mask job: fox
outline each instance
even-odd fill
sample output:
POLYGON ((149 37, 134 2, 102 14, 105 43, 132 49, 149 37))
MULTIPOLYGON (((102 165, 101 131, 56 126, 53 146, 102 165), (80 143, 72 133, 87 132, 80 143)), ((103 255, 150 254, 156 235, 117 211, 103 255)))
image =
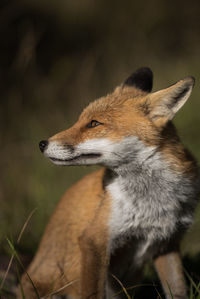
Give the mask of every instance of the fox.
MULTIPOLYGON (((128 292, 142 277, 144 263, 148 260, 152 260, 161 283, 165 298, 186 299, 188 297, 180 253, 180 243, 183 236, 193 222, 193 217, 199 193, 199 168, 196 160, 180 141, 172 121, 175 115, 186 102, 192 91, 195 80, 192 76, 185 77, 167 88, 152 92, 153 74, 150 68, 144 67, 138 69, 111 93, 92 102, 84 109, 76 123, 70 128, 58 133, 47 140, 42 140, 39 144, 41 152, 56 165, 68 166, 85 165, 100 165, 101 168, 87 175, 66 191, 58 205, 46 228, 37 252, 26 272, 22 275, 21 284, 25 298, 46 298, 54 294, 75 298, 85 299, 124 298, 122 287, 128 292)), ((21 298, 19 288, 17 298, 21 298)))

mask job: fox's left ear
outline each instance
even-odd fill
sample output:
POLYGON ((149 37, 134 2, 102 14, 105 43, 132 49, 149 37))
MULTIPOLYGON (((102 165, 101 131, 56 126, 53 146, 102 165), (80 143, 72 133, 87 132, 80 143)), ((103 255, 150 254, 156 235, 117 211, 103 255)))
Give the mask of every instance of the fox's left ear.
POLYGON ((156 125, 160 126, 164 125, 170 120, 172 120, 175 115, 179 110, 185 103, 189 97, 191 93, 194 86, 195 80, 193 77, 186 77, 175 84, 165 89, 153 93, 148 95, 147 100, 149 115, 149 116, 156 125))
POLYGON ((148 67, 144 67, 137 69, 133 74, 126 79, 123 85, 123 88, 133 88, 139 90, 137 91, 148 93, 146 92, 151 92, 153 84, 153 75, 152 70, 148 67))

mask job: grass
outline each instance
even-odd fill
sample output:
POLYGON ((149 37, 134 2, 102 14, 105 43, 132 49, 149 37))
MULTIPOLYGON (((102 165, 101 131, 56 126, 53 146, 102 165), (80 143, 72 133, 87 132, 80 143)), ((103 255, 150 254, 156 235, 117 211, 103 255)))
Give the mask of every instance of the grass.
MULTIPOLYGON (((11 253, 11 257, 6 271, 2 278, 0 281, 0 298, 13 298, 13 294, 10 290, 12 285, 14 286, 14 281, 10 281, 9 276, 9 272, 12 264, 15 259, 18 264, 16 271, 16 277, 20 283, 19 274, 21 268, 25 272, 34 287, 37 298, 40 298, 36 288, 30 277, 26 271, 24 266, 19 256, 18 251, 23 235, 25 234, 29 224, 36 212, 35 208, 29 215, 26 220, 18 235, 16 243, 10 238, 6 239, 11 253)), ((146 298, 147 295, 149 299, 156 296, 161 299, 163 298, 162 291, 159 286, 159 282, 156 286, 153 282, 155 278, 151 272, 148 276, 149 278, 148 283, 139 284, 126 288, 123 285, 117 277, 113 276, 120 286, 121 288, 121 292, 129 299, 146 298), (129 293, 133 293, 134 291, 134 295, 130 295, 129 293), (151 294, 154 293, 154 295, 151 294)), ((200 260, 199 258, 196 259, 198 251, 198 245, 194 251, 193 249, 193 256, 187 257, 186 261, 184 264, 189 271, 184 270, 188 281, 189 299, 200 299, 200 274, 199 270, 200 260)), ((192 235, 195 235, 197 240, 199 235, 199 230, 194 227, 190 230, 188 235, 183 242, 184 248, 186 248, 185 253, 187 254, 188 250, 191 246, 192 240, 193 240, 192 235), (187 244, 187 240, 190 240, 189 244, 187 244)), ((52 296, 68 286, 74 283, 76 281, 72 281, 64 286, 60 289, 47 295, 52 296)), ((197 210, 196 215, 197 219, 199 219, 200 211, 200 206, 197 210)), ((23 288, 21 285, 21 290, 22 298, 26 299, 23 293, 23 288)), ((197 228, 199 224, 197 220, 197 228)), ((46 295, 43 299, 47 298, 46 295)), ((171 293, 171 299, 173 296, 171 293)), ((120 294, 118 293, 116 296, 120 294)))
MULTIPOLYGON (((7 298, 5 299, 13 298, 13 293, 9 290, 9 286, 5 286, 6 281, 8 277, 9 271, 12 263, 15 258, 19 264, 16 268, 16 275, 18 279, 20 287, 22 299, 29 299, 24 294, 23 287, 21 284, 20 279, 19 270, 18 266, 23 269, 31 283, 35 292, 37 299, 43 299, 52 298, 52 296, 57 294, 65 288, 71 285, 77 281, 77 280, 72 281, 68 283, 59 289, 48 294, 46 296, 40 297, 36 288, 31 278, 27 272, 12 242, 7 238, 7 240, 11 253, 11 257, 6 272, 1 280, 0 287, 0 298, 2 299, 7 298)), ((154 283, 144 284, 140 284, 125 288, 121 281, 114 275, 112 273, 112 276, 117 282, 120 286, 121 290, 112 297, 114 298, 123 293, 127 299, 138 299, 137 293, 136 295, 130 295, 129 292, 140 288, 140 292, 142 293, 146 287, 154 288, 157 294, 157 298, 164 299, 160 292, 158 288, 154 283)), ((187 270, 184 270, 187 278, 189 282, 189 299, 200 299, 200 281, 196 283, 190 274, 189 274, 187 270)), ((33 211, 29 216, 20 233, 17 241, 19 242, 26 227, 30 219, 35 211, 33 211)), ((174 298, 169 285, 168 285, 169 289, 170 297, 172 299, 174 298)), ((148 298, 152 298, 149 295, 148 298)), ((139 298, 144 298, 143 296, 139 298)))
MULTIPOLYGON (((33 282, 30 276, 27 272, 23 264, 15 247, 14 242, 7 238, 6 239, 10 250, 11 256, 7 268, 2 278, 0 278, 0 298, 3 299, 5 298, 8 299, 14 298, 14 294, 9 290, 16 285, 14 281, 10 282, 9 279, 9 272, 14 259, 17 261, 16 270, 16 278, 18 279, 20 288, 21 294, 22 299, 27 299, 24 293, 22 284, 21 284, 19 271, 21 268, 27 276, 32 285, 37 299, 45 299, 50 298, 61 291, 65 288, 71 285, 77 281, 77 280, 72 281, 57 290, 51 292, 45 296, 40 297, 36 287, 33 282)), ((120 280, 116 276, 112 274, 112 277, 116 280, 119 285, 121 290, 113 296, 113 298, 123 293, 126 298, 129 299, 146 298, 145 288, 149 287, 151 291, 153 289, 156 294, 157 298, 164 299, 163 295, 161 293, 160 286, 153 283, 149 283, 139 284, 126 288, 120 280), (130 295, 130 293, 134 293, 134 295, 130 295), (137 291, 139 288, 139 294, 137 291)), ((189 293, 189 299, 200 299, 200 280, 193 278, 191 274, 184 268, 185 275, 188 281, 189 289, 188 287, 189 293)), ((16 242, 17 246, 19 244, 26 229, 30 221, 36 210, 35 208, 29 215, 21 229, 16 242)), ((169 289, 170 297, 172 299, 174 298, 169 285, 168 285, 169 289)), ((151 296, 151 292, 148 291, 148 298, 155 298, 151 296)), ((150 280, 152 280, 152 273, 150 273, 150 280)))
POLYGON ((200 299, 200 281, 199 283, 195 283, 194 281, 187 271, 185 269, 185 273, 187 277, 190 282, 190 298, 189 296, 190 299, 197 298, 195 299, 200 299))
MULTIPOLYGON (((10 247, 13 251, 13 252, 10 259, 7 269, 3 278, 0 284, 0 290, 2 289, 8 274, 14 258, 16 254, 16 250, 15 250, 13 245, 11 241, 7 238, 8 243, 10 247)), ((27 219, 22 228, 17 239, 17 243, 18 245, 26 228, 32 216, 36 210, 35 208, 30 214, 27 219)), ((18 255, 17 256, 18 258, 18 255)))
MULTIPOLYGON (((4 285, 6 280, 8 276, 9 271, 13 262, 13 261, 15 257, 17 261, 27 275, 32 284, 33 287, 38 298, 40 298, 36 288, 33 283, 29 275, 26 271, 26 269, 25 269, 13 244, 9 238, 6 238, 10 249, 11 251, 11 257, 7 268, 2 280, 0 284, 0 292, 4 292, 5 294, 4 285)), ((36 209, 34 209, 29 215, 24 224, 20 232, 16 242, 18 245, 26 228, 30 220, 34 213, 35 213, 36 209)), ((22 297, 23 299, 25 298, 22 285, 20 284, 20 286, 22 297)), ((16 272, 18 277, 19 279, 19 272, 17 267, 16 269, 16 272)), ((20 278, 19 280, 20 283, 20 280, 20 278)))

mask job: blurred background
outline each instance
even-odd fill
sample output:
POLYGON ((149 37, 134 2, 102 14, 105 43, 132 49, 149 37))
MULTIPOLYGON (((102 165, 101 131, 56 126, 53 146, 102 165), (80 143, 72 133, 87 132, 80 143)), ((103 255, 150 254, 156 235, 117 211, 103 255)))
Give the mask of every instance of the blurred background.
MULTIPOLYGON (((61 130, 66 129, 74 123, 82 110, 91 101, 107 93, 120 84, 137 68, 143 66, 150 66, 154 73, 154 90, 166 87, 185 76, 192 75, 196 78, 196 84, 190 99, 176 117, 174 122, 184 143, 200 160, 200 140, 199 136, 200 120, 200 4, 198 0, 190 2, 185 0, 171 2, 160 0, 147 1, 89 0, 80 1, 68 0, 1 0, 0 6, 0 171, 0 255, 4 256, 8 253, 7 236, 15 243, 22 227, 31 212, 36 209, 17 247, 20 253, 31 256, 35 251, 49 217, 66 188, 92 169, 84 167, 58 167, 50 163, 39 151, 38 142, 51 136, 61 130)), ((182 245, 182 252, 185 257, 186 268, 194 278, 200 280, 200 207, 196 213, 195 223, 184 239, 182 245)))

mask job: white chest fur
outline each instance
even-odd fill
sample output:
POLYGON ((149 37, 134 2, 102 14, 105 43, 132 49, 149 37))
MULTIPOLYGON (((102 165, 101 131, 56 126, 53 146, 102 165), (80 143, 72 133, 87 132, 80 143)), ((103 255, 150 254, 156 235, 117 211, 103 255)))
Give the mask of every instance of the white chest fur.
POLYGON ((145 242, 150 245, 159 240, 169 239, 172 234, 176 231, 177 227, 186 226, 192 222, 192 213, 187 211, 186 206, 192 204, 193 200, 194 192, 190 182, 185 178, 172 172, 161 162, 156 159, 156 164, 154 169, 145 168, 139 171, 127 171, 124 176, 119 175, 106 187, 112 198, 112 209, 109 223, 111 242, 111 250, 119 246, 128 238, 134 237, 146 240, 145 242))

